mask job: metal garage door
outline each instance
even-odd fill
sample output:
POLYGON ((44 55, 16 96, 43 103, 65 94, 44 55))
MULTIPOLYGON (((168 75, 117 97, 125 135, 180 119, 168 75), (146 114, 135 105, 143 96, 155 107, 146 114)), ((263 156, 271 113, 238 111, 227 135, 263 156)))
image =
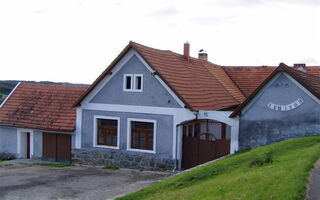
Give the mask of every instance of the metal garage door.
POLYGON ((43 151, 42 158, 45 160, 59 162, 71 162, 71 136, 69 135, 61 134, 43 133, 43 151))

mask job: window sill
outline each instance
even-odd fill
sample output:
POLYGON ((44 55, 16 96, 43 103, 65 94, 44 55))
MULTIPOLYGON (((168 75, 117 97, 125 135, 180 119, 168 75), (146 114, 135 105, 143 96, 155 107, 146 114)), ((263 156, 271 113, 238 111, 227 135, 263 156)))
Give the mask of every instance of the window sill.
POLYGON ((142 92, 142 88, 141 90, 135 89, 125 89, 122 91, 127 92, 142 92))
POLYGON ((145 153, 150 153, 154 154, 157 153, 153 150, 145 150, 141 149, 127 148, 127 151, 131 151, 145 153))
POLYGON ((119 147, 118 146, 114 146, 100 145, 93 145, 93 147, 102 148, 112 149, 116 149, 119 150, 119 147))

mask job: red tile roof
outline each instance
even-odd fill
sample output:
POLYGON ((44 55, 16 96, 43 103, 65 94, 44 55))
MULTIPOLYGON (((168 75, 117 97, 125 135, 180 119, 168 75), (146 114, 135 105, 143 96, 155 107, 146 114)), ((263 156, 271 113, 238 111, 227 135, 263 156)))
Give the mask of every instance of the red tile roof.
POLYGON ((243 103, 238 106, 230 116, 230 117, 234 117, 240 113, 241 111, 254 97, 264 86, 266 84, 278 73, 281 72, 285 72, 287 73, 304 87, 308 90, 315 96, 320 99, 320 80, 319 76, 315 76, 298 70, 293 69, 292 67, 288 67, 288 66, 282 63, 280 63, 279 67, 278 67, 266 78, 263 81, 249 96, 243 103))
MULTIPOLYGON (((265 79, 277 68, 275 67, 237 67, 221 66, 202 60, 192 57, 188 60, 182 55, 166 50, 161 50, 148 47, 131 41, 127 46, 109 66, 93 83, 88 89, 72 106, 79 106, 81 102, 103 78, 109 74, 113 68, 129 50, 133 49, 139 53, 139 54, 156 73, 168 86, 184 103, 188 108, 194 111, 201 110, 215 110, 242 103, 262 82, 265 79)), ((307 72, 315 74, 320 72, 320 67, 307 67, 307 72)))
MULTIPOLYGON (((223 66, 224 69, 229 76, 240 89, 247 98, 266 78, 276 69, 276 67, 272 66, 249 66, 251 67, 245 66, 223 66)), ((316 76, 320 77, 320 66, 314 66, 310 67, 306 67, 306 73, 316 76)))
POLYGON ((0 109, 0 126, 26 128, 51 131, 73 132, 75 128, 76 113, 76 109, 71 106, 78 97, 89 87, 85 86, 68 86, 46 85, 23 83, 21 83, 2 106, 0 109))
POLYGON ((320 66, 307 66, 306 69, 306 73, 319 77, 320 77, 320 66))
MULTIPOLYGON (((239 104, 243 101, 243 98, 240 91, 235 87, 230 84, 230 82, 225 73, 224 78, 216 78, 213 72, 218 70, 214 69, 215 65, 209 62, 190 57, 189 62, 184 56, 167 50, 160 50, 148 47, 132 42, 130 43, 111 64, 96 80, 90 87, 76 102, 73 106, 79 106, 81 102, 86 96, 112 69, 121 58, 131 49, 133 49, 138 52, 143 59, 147 62, 149 66, 155 70, 160 77, 175 93, 185 104, 190 109, 196 111, 202 109, 215 110, 227 106, 239 104)), ((220 72, 219 73, 224 74, 224 72, 220 72)))
MULTIPOLYGON (((222 67, 215 65, 210 64, 212 65, 205 64, 205 65, 214 78, 216 78, 228 91, 237 101, 242 102, 244 101, 246 97, 244 95, 239 88, 232 80, 224 70, 222 67)), ((207 63, 209 62, 204 62, 207 63)))
POLYGON ((134 47, 148 63, 152 68, 156 70, 161 77, 166 81, 168 85, 186 101, 192 110, 202 110, 206 109, 211 110, 215 110, 225 106, 238 104, 241 102, 234 98, 232 93, 224 87, 223 82, 219 81, 208 69, 216 67, 212 63, 191 57, 189 61, 183 56, 170 51, 164 51, 150 48, 139 44, 133 43, 134 47))

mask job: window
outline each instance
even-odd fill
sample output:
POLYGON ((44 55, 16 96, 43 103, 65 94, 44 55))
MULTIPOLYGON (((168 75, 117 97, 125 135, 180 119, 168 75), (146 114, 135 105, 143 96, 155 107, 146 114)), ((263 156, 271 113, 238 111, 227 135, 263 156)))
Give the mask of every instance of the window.
POLYGON ((155 151, 155 139, 156 121, 154 120, 150 120, 132 119, 128 119, 128 150, 137 151, 150 152, 154 153, 155 151))
POLYGON ((185 136, 194 137, 198 137, 200 135, 201 129, 201 124, 199 123, 193 123, 189 124, 183 125, 183 135, 185 136))
POLYGON ((119 133, 119 128, 120 118, 116 117, 96 116, 94 116, 94 121, 95 119, 94 126, 94 142, 93 146, 95 147, 114 148, 118 149, 119 147, 119 136, 118 131, 119 133))
POLYGON ((143 75, 141 74, 125 74, 124 77, 123 90, 126 91, 140 92, 142 91, 143 81, 143 75))
POLYGON ((132 83, 131 85, 131 78, 133 77, 129 76, 124 77, 126 78, 126 85, 125 83, 126 89, 130 90, 131 88, 132 83))
POLYGON ((193 136, 196 137, 198 137, 200 135, 200 131, 201 127, 200 129, 200 123, 196 123, 195 125, 194 123, 194 132, 193 136))
POLYGON ((141 90, 142 88, 142 76, 140 75, 135 75, 135 83, 134 81, 135 85, 134 85, 136 90, 141 90))

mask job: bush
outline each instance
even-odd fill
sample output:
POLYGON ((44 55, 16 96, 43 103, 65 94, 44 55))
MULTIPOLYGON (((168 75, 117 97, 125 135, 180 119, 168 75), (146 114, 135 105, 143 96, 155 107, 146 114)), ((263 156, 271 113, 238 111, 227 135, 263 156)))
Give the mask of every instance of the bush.
POLYGON ((273 151, 271 150, 261 155, 256 155, 252 161, 250 162, 249 167, 260 166, 265 165, 263 164, 268 164, 273 162, 273 151))
POLYGON ((107 165, 102 169, 106 169, 115 170, 119 169, 119 167, 115 165, 107 165))
POLYGON ((16 159, 16 156, 14 154, 2 152, 1 154, 0 152, 0 160, 11 160, 16 159))

